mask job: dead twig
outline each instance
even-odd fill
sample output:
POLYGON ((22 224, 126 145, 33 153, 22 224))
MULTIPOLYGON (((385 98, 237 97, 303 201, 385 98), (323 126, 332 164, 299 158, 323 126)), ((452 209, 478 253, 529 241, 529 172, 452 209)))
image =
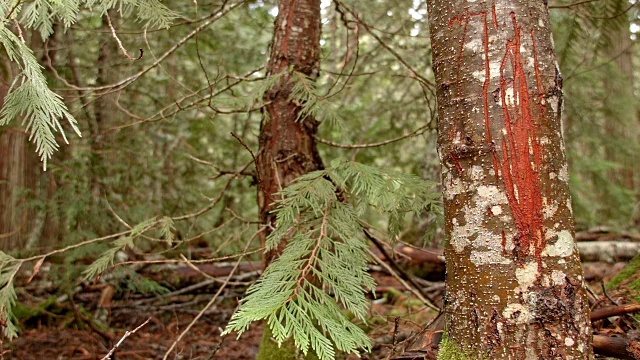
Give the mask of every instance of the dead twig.
POLYGON ((124 335, 122 337, 116 344, 109 352, 108 354, 104 356, 101 360, 110 360, 112 355, 113 355, 117 348, 123 343, 126 338, 135 333, 147 324, 151 319, 152 318, 149 318, 143 323, 131 331, 126 331, 124 335))

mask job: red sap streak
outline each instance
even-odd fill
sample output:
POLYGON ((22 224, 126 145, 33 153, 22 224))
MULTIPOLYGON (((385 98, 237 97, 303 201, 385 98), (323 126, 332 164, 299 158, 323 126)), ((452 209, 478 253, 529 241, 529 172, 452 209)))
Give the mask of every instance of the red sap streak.
POLYGON ((501 241, 502 249, 502 254, 506 256, 507 254, 506 248, 506 244, 507 242, 505 233, 503 228, 502 232, 501 230, 502 243, 501 241))
POLYGON ((448 28, 451 29, 455 23, 459 21, 459 22, 463 23, 463 29, 462 38, 460 42, 460 46, 457 57, 456 74, 456 83, 458 83, 462 56, 464 48, 464 44, 466 37, 467 29, 470 17, 468 8, 464 8, 464 14, 460 16, 456 16, 449 21, 448 28))
POLYGON ((492 0, 492 4, 491 8, 493 24, 495 29, 497 30, 498 29, 498 25, 496 11, 495 0, 492 0))
MULTIPOLYGON (((502 136, 502 148, 492 152, 492 159, 495 176, 499 178, 500 170, 507 198, 517 229, 517 233, 514 239, 518 257, 533 255, 541 264, 541 253, 545 243, 545 233, 543 219, 542 197, 538 172, 542 161, 542 147, 537 135, 537 128, 534 120, 532 96, 529 92, 524 62, 520 53, 521 39, 521 31, 517 24, 515 13, 510 13, 514 31, 514 38, 507 41, 505 54, 500 66, 499 86, 504 119, 504 126, 506 134, 502 136), (508 65, 514 79, 504 77, 508 65), (512 97, 507 105, 507 90, 511 90, 512 97)), ((459 77, 468 24, 473 17, 480 16, 483 22, 483 32, 482 37, 485 62, 485 79, 483 84, 482 97, 484 109, 485 136, 487 143, 493 144, 490 127, 489 104, 489 89, 491 82, 489 55, 487 12, 470 13, 467 7, 462 14, 456 16, 449 21, 449 30, 458 22, 462 25, 462 38, 457 56, 456 83, 459 77)), ((532 33, 534 68, 538 97, 542 96, 539 65, 538 67, 535 40, 532 33)), ((494 0, 492 1, 491 12, 493 26, 499 31, 494 0)), ((540 106, 540 114, 544 114, 544 106, 541 97, 538 102, 540 106)), ((506 237, 503 232, 502 247, 506 248, 506 237)), ((452 156, 456 168, 460 170, 456 157, 452 156)))
POLYGON ((460 164, 458 159, 454 154, 452 151, 450 154, 450 156, 457 170, 459 175, 461 175, 463 170, 461 164, 460 164))
MULTIPOLYGON (((500 67, 500 88, 506 135, 502 139, 502 155, 500 161, 503 182, 507 197, 518 232, 514 240, 521 256, 533 254, 540 264, 542 250, 545 244, 545 233, 542 214, 543 210, 539 176, 538 172, 541 164, 541 145, 537 135, 537 130, 532 111, 532 103, 527 84, 527 75, 524 69, 524 63, 520 52, 521 40, 521 34, 517 24, 515 14, 511 13, 514 32, 514 40, 508 40, 506 46, 506 52, 500 67), (513 81, 509 84, 503 75, 509 62, 513 77, 513 81), (508 89, 512 90, 513 98, 508 105, 506 94, 508 89)), ((539 70, 535 54, 535 40, 533 40, 534 64, 537 85, 539 90, 539 70)))
MULTIPOLYGON (((466 37, 467 27, 470 20, 476 16, 480 16, 482 20, 483 32, 482 36, 484 56, 485 58, 485 79, 483 85, 483 94, 482 92, 484 112, 485 134, 487 143, 493 143, 490 130, 489 107, 489 88, 491 76, 490 72, 488 35, 487 14, 484 10, 476 13, 469 13, 469 9, 465 7, 464 14, 456 16, 449 21, 448 26, 450 30, 456 22, 464 23, 463 28, 463 33, 461 41, 460 48, 458 55, 458 61, 456 75, 456 81, 458 80, 461 63, 462 53, 466 37)), ((492 155, 495 175, 498 179, 498 161, 494 152, 492 155)), ((494 22, 494 25, 497 29, 497 23, 495 11, 495 1, 492 7, 492 14, 494 22)))

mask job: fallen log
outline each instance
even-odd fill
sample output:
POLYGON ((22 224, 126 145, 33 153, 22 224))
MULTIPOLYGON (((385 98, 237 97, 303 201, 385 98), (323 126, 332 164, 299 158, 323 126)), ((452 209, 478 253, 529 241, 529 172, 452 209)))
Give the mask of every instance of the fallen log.
MULTIPOLYGON (((234 265, 229 263, 191 264, 181 263, 183 264, 172 264, 157 268, 150 268, 140 271, 143 275, 156 281, 167 281, 178 282, 184 285, 198 282, 204 277, 224 277, 229 275, 234 268, 234 265)), ((240 263, 235 271, 238 274, 260 271, 262 269, 262 265, 260 261, 245 261, 240 263)))
POLYGON ((584 231, 576 233, 576 240, 580 242, 581 241, 633 241, 640 242, 640 234, 623 232, 619 233, 608 231, 590 230, 592 231, 584 231))
POLYGON ((612 357, 625 360, 640 360, 640 344, 639 342, 622 338, 599 335, 594 335, 592 342, 594 352, 600 355, 612 357))
POLYGON ((591 261, 600 261, 609 263, 613 263, 621 261, 629 261, 640 252, 640 242, 622 241, 591 241, 587 242, 578 242, 577 244, 581 259, 582 262, 591 261))

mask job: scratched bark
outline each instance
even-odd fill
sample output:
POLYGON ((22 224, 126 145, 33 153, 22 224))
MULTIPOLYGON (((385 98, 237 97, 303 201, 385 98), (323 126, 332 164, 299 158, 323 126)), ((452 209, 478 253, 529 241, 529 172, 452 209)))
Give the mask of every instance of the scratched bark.
MULTIPOLYGON (((261 125, 259 140, 259 151, 257 157, 257 169, 259 177, 258 192, 258 200, 261 224, 268 226, 260 235, 263 242, 271 231, 275 218, 271 213, 274 207, 273 202, 278 199, 275 194, 300 175, 323 167, 314 138, 318 124, 315 119, 308 117, 299 119, 300 105, 289 99, 293 85, 290 79, 290 71, 296 71, 315 79, 319 70, 319 46, 321 31, 320 0, 281 0, 278 5, 279 11, 275 21, 274 36, 267 70, 269 75, 284 73, 280 82, 266 92, 264 99, 267 104, 266 113, 261 125)), ((266 255, 265 264, 269 263, 280 252, 285 244, 281 244, 281 248, 266 255)))
POLYGON ((561 128, 562 80, 556 61, 545 0, 477 0, 428 0, 434 69, 438 88, 439 139, 448 243, 446 247, 448 335, 453 341, 472 353, 497 359, 591 359, 590 326, 582 274, 574 238, 574 226, 568 184, 568 176, 561 128))

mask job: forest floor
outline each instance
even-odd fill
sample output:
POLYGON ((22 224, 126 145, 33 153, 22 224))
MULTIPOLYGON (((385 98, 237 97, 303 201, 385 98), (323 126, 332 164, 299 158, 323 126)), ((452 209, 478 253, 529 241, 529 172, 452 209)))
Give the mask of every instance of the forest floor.
MULTIPOLYGON (((21 330, 18 339, 0 344, 0 359, 18 359, 22 360, 41 359, 56 359, 101 360, 122 340, 111 359, 162 359, 172 345, 216 292, 216 286, 199 288, 197 293, 168 296, 161 302, 146 301, 154 298, 127 297, 128 294, 112 296, 107 307, 101 307, 99 303, 104 302, 105 287, 87 287, 76 293, 72 303, 65 295, 55 300, 35 301, 36 297, 29 298, 19 290, 21 306, 19 312, 21 330)), ((229 288, 218 297, 218 301, 203 314, 184 335, 166 358, 174 360, 209 359, 249 360, 255 358, 262 335, 263 323, 256 323, 237 340, 237 333, 221 338, 221 333, 233 313, 242 294, 246 287, 237 286, 229 288)), ((394 277, 374 271, 374 276, 382 293, 373 301, 366 329, 372 338, 374 347, 372 353, 363 355, 363 359, 386 359, 394 347, 399 351, 409 341, 416 340, 423 328, 420 324, 428 324, 437 314, 413 296, 401 291, 402 287, 394 277)), ((358 359, 354 355, 347 359, 358 359)))
MULTIPOLYGON (((259 276, 254 263, 246 263, 229 274, 220 276, 224 268, 171 268, 174 284, 170 293, 161 295, 145 295, 119 290, 104 279, 96 284, 82 284, 60 295, 60 289, 52 285, 45 274, 39 274, 29 284, 27 277, 17 279, 18 303, 14 310, 20 330, 19 337, 10 342, 0 340, 0 359, 101 360, 115 348, 110 359, 185 359, 226 359, 233 360, 254 359, 261 341, 263 324, 255 323, 237 340, 237 334, 220 336, 248 285, 259 276), (209 308, 204 309, 217 292, 217 298, 209 308), (199 315, 198 321, 192 322, 199 315)), ((442 317, 436 318, 437 313, 404 288, 399 276, 382 267, 372 266, 372 274, 377 282, 376 295, 373 299, 367 324, 358 324, 369 334, 373 344, 372 352, 362 355, 362 359, 409 359, 400 355, 426 349, 419 358, 431 358, 435 352, 431 345, 442 326, 442 317)), ((638 294, 627 291, 604 291, 604 284, 626 265, 625 261, 616 263, 586 262, 583 266, 592 310, 620 307, 626 304, 635 304, 638 294)), ((639 321, 630 313, 619 316, 610 316, 593 322, 594 333, 640 341, 639 321)), ((437 279, 430 281, 418 279, 425 295, 437 304, 441 303, 445 283, 437 279)), ((137 271, 149 278, 167 278, 166 273, 137 271)), ((357 359, 355 354, 342 359, 357 359)), ((640 271, 630 277, 639 278, 640 271)), ((442 272, 435 277, 443 278, 442 272)))

